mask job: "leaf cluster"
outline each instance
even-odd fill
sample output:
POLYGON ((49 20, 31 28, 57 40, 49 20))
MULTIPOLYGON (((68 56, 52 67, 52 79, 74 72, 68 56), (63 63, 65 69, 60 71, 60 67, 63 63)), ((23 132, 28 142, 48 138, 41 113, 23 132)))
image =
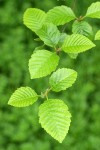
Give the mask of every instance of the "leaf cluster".
POLYGON ((94 34, 92 28, 88 22, 83 20, 88 17, 93 18, 100 18, 100 2, 93 3, 88 9, 85 16, 77 18, 71 8, 64 6, 57 6, 50 10, 46 13, 40 9, 34 8, 30 8, 25 11, 23 19, 25 25, 35 33, 43 43, 43 48, 36 48, 31 57, 29 61, 29 70, 31 78, 32 79, 44 77, 48 75, 51 75, 49 79, 49 86, 43 94, 43 92, 39 95, 32 89, 29 87, 22 87, 16 90, 12 95, 8 103, 9 104, 16 107, 23 107, 31 105, 36 102, 38 98, 42 98, 46 100, 43 104, 40 105, 39 110, 39 121, 41 125, 53 138, 57 140, 61 143, 64 139, 69 129, 70 124, 71 120, 71 115, 66 104, 62 100, 56 99, 49 99, 48 94, 50 91, 59 92, 68 88, 72 86, 75 81, 77 77, 77 73, 75 70, 68 68, 61 68, 56 70, 60 59, 61 59, 59 53, 64 52, 68 54, 72 58, 76 58, 80 52, 84 52, 96 46, 91 39, 100 40, 100 31, 96 32, 95 38, 93 38, 94 34), (65 24, 73 20, 74 20, 72 27, 72 35, 67 35, 66 33, 59 31, 58 26, 65 24), (53 48, 50 52, 45 46, 53 48))

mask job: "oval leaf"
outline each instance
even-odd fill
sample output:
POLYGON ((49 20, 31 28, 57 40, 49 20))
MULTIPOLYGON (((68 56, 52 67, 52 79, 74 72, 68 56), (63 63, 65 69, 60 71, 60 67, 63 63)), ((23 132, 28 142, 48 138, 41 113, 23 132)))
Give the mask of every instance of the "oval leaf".
POLYGON ((63 142, 61 141, 63 141, 65 137, 68 132, 71 120, 70 117, 71 119, 71 114, 69 113, 67 105, 61 100, 57 99, 50 99, 46 101, 41 105, 40 104, 39 111, 39 122, 44 129, 45 129, 48 134, 49 134, 55 139, 61 143, 63 142))
POLYGON ((59 56, 58 56, 54 53, 50 52, 46 50, 37 50, 39 51, 34 52, 29 61, 29 70, 31 77, 31 79, 43 77, 49 75, 51 72, 55 70, 58 64, 59 60, 59 56))
POLYGON ((24 24, 30 29, 35 32, 42 27, 43 24, 45 20, 46 15, 45 12, 39 9, 35 8, 28 8, 25 12, 23 18, 24 24))
POLYGON ((96 3, 92 3, 88 9, 85 17, 96 18, 100 18, 100 2, 94 2, 96 3))
POLYGON ((72 10, 70 10, 72 9, 66 6, 62 6, 64 5, 55 7, 47 12, 46 22, 47 20, 47 22, 51 22, 56 25, 62 25, 66 23, 71 21, 72 20, 76 18, 72 10))
POLYGON ((44 41, 45 44, 52 47, 55 47, 58 43, 60 37, 60 33, 56 26, 54 24, 50 23, 51 24, 47 24, 43 25, 41 29, 37 31, 37 35, 39 36, 42 41, 44 41))
POLYGON ((37 93, 32 89, 29 87, 22 87, 18 89, 13 93, 8 102, 8 104, 16 107, 25 107, 31 105, 35 102, 37 101, 38 97, 37 93))
POLYGON ((62 47, 63 51, 70 53, 78 53, 91 49, 93 47, 95 47, 95 44, 86 37, 82 35, 78 34, 71 34, 73 35, 69 36, 66 38, 62 47))
POLYGON ((50 85, 52 89, 52 91, 58 92, 62 90, 66 90, 66 88, 68 88, 72 86, 72 85, 75 81, 77 77, 77 72, 71 69, 63 68, 62 69, 58 69, 57 71, 52 74, 49 80, 50 85))
POLYGON ((95 40, 100 40, 100 30, 98 30, 95 36, 95 40))
POLYGON ((75 21, 72 26, 72 32, 76 34, 79 33, 77 34, 81 34, 89 38, 92 38, 93 36, 93 32, 92 27, 87 23, 89 22, 84 21, 82 21, 78 22, 80 21, 75 21))

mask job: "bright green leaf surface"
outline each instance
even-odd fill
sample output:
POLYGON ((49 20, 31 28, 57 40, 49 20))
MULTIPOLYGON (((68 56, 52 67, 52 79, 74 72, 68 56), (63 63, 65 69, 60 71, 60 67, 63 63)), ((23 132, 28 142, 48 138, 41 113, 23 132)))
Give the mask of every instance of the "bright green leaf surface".
POLYGON ((43 25, 41 29, 37 31, 37 33, 41 40, 44 41, 45 44, 52 47, 55 47, 58 43, 60 37, 60 33, 56 26, 54 24, 50 23, 48 24, 43 25))
POLYGON ((30 60, 29 61, 29 70, 31 77, 31 79, 43 77, 48 75, 53 71, 55 70, 58 64, 59 60, 59 56, 58 56, 54 53, 50 52, 46 50, 39 50, 33 53, 30 60))
POLYGON ((85 17, 96 18, 100 18, 100 2, 94 2, 96 3, 92 3, 88 9, 85 17))
POLYGON ((40 105, 39 110, 39 121, 41 125, 46 131, 49 134, 55 139, 61 143, 63 142, 61 141, 63 141, 65 137, 68 132, 71 120, 70 117, 71 119, 71 114, 69 113, 67 105, 61 100, 57 99, 50 99, 44 102, 44 103, 40 105))
POLYGON ((51 22, 56 25, 62 25, 66 23, 71 21, 72 20, 76 18, 72 10, 70 10, 72 9, 66 6, 62 6, 64 5, 55 7, 47 12, 46 22, 47 20, 47 22, 51 22))
POLYGON ((100 30, 98 30, 95 36, 95 40, 100 40, 100 30))
POLYGON ((35 102, 37 101, 38 97, 37 93, 32 89, 29 87, 23 87, 19 88, 13 93, 8 102, 8 104, 16 107, 25 107, 31 105, 35 102))
POLYGON ((62 47, 63 50, 68 53, 78 53, 91 49, 93 47, 95 47, 95 44, 86 37, 82 35, 78 34, 73 34, 70 36, 66 37, 66 38, 62 47))
POLYGON ((39 9, 35 8, 28 8, 25 12, 23 18, 24 24, 30 29, 35 32, 42 27, 43 24, 45 20, 46 15, 45 12, 39 9))
POLYGON ((72 32, 76 34, 79 33, 77 34, 81 34, 88 37, 89 38, 93 37, 93 32, 92 27, 87 23, 89 22, 84 21, 82 21, 78 22, 80 21, 75 21, 72 26, 72 32))
POLYGON ((72 85, 75 81, 77 77, 77 72, 71 69, 63 68, 62 69, 58 69, 57 71, 52 74, 49 80, 50 85, 53 91, 58 92, 62 90, 66 90, 66 88, 68 88, 72 86, 72 85))

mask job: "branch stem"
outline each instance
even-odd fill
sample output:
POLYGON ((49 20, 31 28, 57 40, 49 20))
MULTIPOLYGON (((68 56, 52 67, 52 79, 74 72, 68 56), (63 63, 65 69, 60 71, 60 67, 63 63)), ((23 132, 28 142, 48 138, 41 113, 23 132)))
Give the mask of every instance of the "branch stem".
POLYGON ((48 99, 48 95, 51 90, 51 88, 47 88, 45 92, 43 93, 41 93, 41 98, 46 98, 47 101, 48 99))

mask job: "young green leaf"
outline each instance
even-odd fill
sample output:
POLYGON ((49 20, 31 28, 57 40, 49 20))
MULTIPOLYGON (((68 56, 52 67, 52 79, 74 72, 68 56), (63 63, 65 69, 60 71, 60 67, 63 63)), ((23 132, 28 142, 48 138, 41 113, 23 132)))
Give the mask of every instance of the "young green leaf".
POLYGON ((68 88, 72 86, 72 85, 75 81, 77 77, 77 72, 71 69, 63 68, 62 69, 58 69, 57 71, 52 74, 49 80, 50 85, 52 89, 52 91, 58 92, 62 90, 66 90, 68 88))
POLYGON ((55 47, 58 43, 60 37, 60 33, 56 26, 54 24, 50 23, 48 24, 44 24, 41 29, 37 31, 37 35, 39 36, 42 41, 44 41, 45 44, 52 47, 55 47))
POLYGON ((85 17, 96 18, 100 18, 100 2, 95 2, 94 4, 93 2, 87 10, 87 13, 86 13, 85 17))
POLYGON ((34 41, 40 42, 42 40, 39 38, 35 38, 34 41))
POLYGON ((68 35, 65 33, 60 33, 60 38, 58 43, 59 47, 62 47, 63 44, 65 39, 68 35))
POLYGON ((40 46, 39 46, 34 49, 34 52, 38 50, 44 49, 44 44, 40 46))
POLYGON ((49 134, 55 139, 61 143, 63 142, 61 141, 63 141, 65 137, 68 132, 71 120, 71 115, 66 104, 61 100, 57 99, 50 99, 44 102, 44 103, 40 105, 39 110, 39 122, 44 129, 45 129, 48 134, 49 134))
POLYGON ((76 18, 72 10, 70 10, 72 9, 66 6, 62 6, 64 5, 55 7, 47 12, 46 22, 47 20, 47 22, 51 22, 56 25, 62 25, 66 23, 71 21, 72 20, 76 18))
POLYGON ((30 29, 35 32, 42 27, 43 24, 45 20, 46 16, 45 12, 39 9, 35 8, 28 8, 25 12, 23 18, 24 24, 30 29))
POLYGON ((78 55, 78 53, 69 53, 67 54, 71 57, 69 58, 76 59, 78 55))
POLYGON ((75 21, 72 26, 72 32, 76 34, 79 33, 77 34, 81 34, 89 38, 92 38, 93 36, 93 32, 92 27, 87 23, 89 22, 84 21, 82 21, 78 22, 80 21, 75 21))
POLYGON ((100 40, 100 30, 98 30, 95 36, 95 40, 100 40))
POLYGON ((63 51, 67 52, 68 53, 78 53, 91 49, 93 47, 95 47, 95 44, 86 37, 82 35, 78 34, 73 34, 70 36, 66 37, 66 38, 63 45, 62 46, 63 51))
POLYGON ((25 107, 31 105, 35 102, 37 101, 38 97, 37 93, 32 89, 29 87, 20 87, 22 88, 18 88, 11 96, 8 102, 8 104, 16 107, 25 107))
POLYGON ((31 77, 31 79, 43 77, 48 75, 53 71, 55 70, 58 64, 59 60, 59 56, 58 56, 54 53, 50 52, 46 50, 39 50, 33 53, 30 60, 29 61, 29 70, 31 77))

